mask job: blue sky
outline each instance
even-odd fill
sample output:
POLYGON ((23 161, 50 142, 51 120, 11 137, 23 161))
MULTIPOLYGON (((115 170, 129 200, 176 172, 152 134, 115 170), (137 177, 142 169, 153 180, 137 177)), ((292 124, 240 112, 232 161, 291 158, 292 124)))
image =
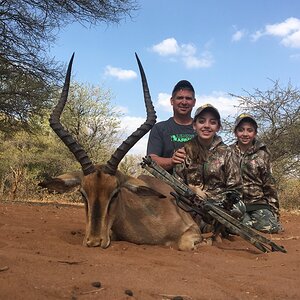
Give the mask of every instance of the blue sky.
MULTIPOLYGON (((300 88, 300 1, 296 0, 239 0, 212 0, 208 1, 196 0, 143 0, 138 2, 142 8, 134 14, 132 19, 128 18, 117 25, 109 25, 103 24, 96 27, 87 27, 74 23, 66 27, 58 33, 56 44, 52 46, 50 53, 59 61, 67 63, 74 51, 73 77, 76 81, 98 85, 111 90, 113 94, 112 104, 123 112, 122 124, 130 134, 144 121, 145 113, 140 77, 134 54, 136 52, 143 64, 152 97, 159 120, 164 120, 173 115, 169 100, 174 85, 181 79, 188 79, 196 89, 197 107, 204 103, 211 103, 218 108, 222 116, 235 115, 235 99, 229 98, 228 93, 245 94, 244 90, 251 92, 256 88, 266 90, 272 87, 272 82, 268 79, 277 80, 284 86, 291 82, 293 86, 300 88)), ((134 147, 130 153, 145 154, 147 136, 134 147)))

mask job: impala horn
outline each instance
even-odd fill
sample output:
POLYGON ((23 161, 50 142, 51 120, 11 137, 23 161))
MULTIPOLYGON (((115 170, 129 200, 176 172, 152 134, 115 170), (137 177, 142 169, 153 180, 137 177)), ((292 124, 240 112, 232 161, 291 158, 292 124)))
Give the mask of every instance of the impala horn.
POLYGON ((147 117, 146 121, 121 144, 112 155, 107 164, 105 170, 108 174, 114 175, 117 169, 120 162, 130 149, 152 128, 156 121, 156 114, 151 98, 145 74, 141 63, 136 53, 135 53, 141 77, 143 89, 144 99, 145 104, 147 113, 147 117))
MULTIPOLYGON (((85 176, 96 171, 96 169, 85 151, 72 136, 62 125, 60 121, 61 114, 65 106, 68 96, 72 65, 74 57, 74 52, 69 63, 62 93, 59 101, 53 110, 49 120, 50 125, 53 130, 69 149, 73 154, 82 167, 83 172, 85 176)), ((146 121, 121 144, 116 150, 107 163, 105 170, 108 174, 114 175, 115 174, 119 164, 122 159, 131 148, 152 128, 156 121, 156 113, 153 106, 145 74, 141 63, 136 53, 135 55, 138 63, 141 76, 145 103, 147 113, 147 117, 146 121)))
POLYGON ((74 52, 69 63, 66 76, 64 85, 59 102, 58 102, 49 118, 50 125, 53 130, 69 149, 74 155, 78 162, 81 164, 84 175, 90 174, 96 171, 95 167, 85 151, 79 144, 72 136, 62 125, 60 122, 60 117, 63 110, 67 101, 70 83, 71 72, 74 55, 74 52))

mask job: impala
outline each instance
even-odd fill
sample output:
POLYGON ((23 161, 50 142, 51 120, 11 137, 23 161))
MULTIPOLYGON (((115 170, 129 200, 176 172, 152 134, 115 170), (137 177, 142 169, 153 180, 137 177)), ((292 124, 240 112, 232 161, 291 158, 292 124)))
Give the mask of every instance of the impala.
POLYGON ((147 116, 146 121, 121 144, 110 157, 106 164, 96 165, 92 163, 86 152, 63 126, 60 121, 61 114, 67 101, 70 82, 71 71, 74 53, 69 64, 63 89, 61 96, 50 117, 50 125, 61 140, 74 155, 77 161, 81 164, 82 170, 76 172, 64 174, 41 183, 40 185, 49 189, 65 192, 79 185, 85 206, 86 218, 86 231, 83 245, 105 248, 109 246, 112 240, 121 240, 139 244, 172 246, 180 250, 193 250, 202 239, 199 228, 190 215, 178 207, 170 193, 172 189, 166 184, 153 177, 144 175, 137 178, 124 174, 118 170, 119 163, 126 154, 152 127, 156 121, 156 114, 151 99, 145 74, 138 56, 136 55, 141 77, 147 116))

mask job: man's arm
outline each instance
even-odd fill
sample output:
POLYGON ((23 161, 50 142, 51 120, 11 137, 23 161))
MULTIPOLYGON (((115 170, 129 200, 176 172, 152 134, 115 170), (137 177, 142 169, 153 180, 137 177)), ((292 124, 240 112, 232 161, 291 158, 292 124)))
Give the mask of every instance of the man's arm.
POLYGON ((161 123, 160 124, 155 124, 151 130, 149 136, 147 148, 147 155, 151 156, 152 159, 160 166, 166 170, 171 170, 176 164, 181 163, 184 161, 185 156, 185 152, 184 148, 179 149, 173 153, 174 154, 170 157, 164 157, 164 149, 165 145, 164 138, 165 138, 163 134, 161 123))
POLYGON ((168 158, 161 157, 155 154, 149 154, 154 161, 160 166, 166 170, 170 170, 177 164, 183 163, 186 155, 184 148, 181 148, 179 149, 173 153, 172 157, 168 158))

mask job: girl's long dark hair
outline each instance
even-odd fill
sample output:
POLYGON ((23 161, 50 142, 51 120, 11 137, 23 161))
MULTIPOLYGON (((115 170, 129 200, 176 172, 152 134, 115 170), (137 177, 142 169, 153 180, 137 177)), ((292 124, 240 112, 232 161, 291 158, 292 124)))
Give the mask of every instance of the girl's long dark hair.
POLYGON ((208 156, 208 148, 201 144, 198 138, 198 136, 196 136, 188 142, 185 146, 185 151, 186 149, 187 154, 191 159, 194 162, 192 163, 202 164, 207 160, 208 156))

